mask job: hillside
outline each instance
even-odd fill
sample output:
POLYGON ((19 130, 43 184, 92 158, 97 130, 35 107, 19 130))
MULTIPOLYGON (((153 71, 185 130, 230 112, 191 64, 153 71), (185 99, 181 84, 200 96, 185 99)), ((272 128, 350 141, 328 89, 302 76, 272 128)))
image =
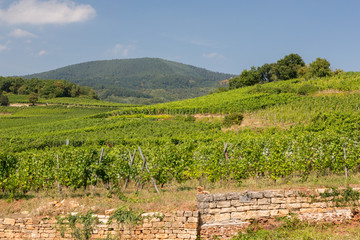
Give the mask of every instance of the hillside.
MULTIPOLYGON (((200 185, 213 193, 229 189, 231 193, 240 189, 268 188, 335 187, 358 185, 360 177, 360 105, 360 73, 349 72, 321 78, 297 79, 259 84, 186 100, 147 106, 133 106, 102 102, 80 98, 59 98, 49 99, 49 104, 39 104, 33 107, 17 106, 0 107, 0 167, 0 187, 2 194, 0 205, 9 206, 0 209, 0 216, 20 212, 19 207, 15 208, 11 200, 22 199, 23 209, 34 214, 39 207, 55 199, 64 199, 57 186, 61 183, 63 194, 70 201, 77 200, 88 209, 95 205, 100 206, 97 212, 103 214, 104 210, 121 206, 137 208, 141 211, 173 210, 185 206, 193 206, 196 187, 200 185), (224 121, 230 113, 243 114, 243 122, 225 126, 224 121), (155 192, 151 176, 158 185, 161 195, 155 192), (143 159, 144 155, 149 172, 144 171, 143 159), (142 184, 138 185, 140 177, 142 184)), ((10 102, 21 101, 21 95, 10 94, 10 102)))
POLYGON ((213 72, 205 69, 179 63, 156 58, 140 58, 138 59, 108 60, 88 62, 72 65, 46 72, 24 76, 28 78, 53 79, 64 79, 82 86, 89 86, 97 90, 100 99, 119 102, 144 103, 149 103, 164 102, 196 97, 208 94, 210 90, 214 89, 218 86, 220 81, 227 79, 234 75, 213 72))

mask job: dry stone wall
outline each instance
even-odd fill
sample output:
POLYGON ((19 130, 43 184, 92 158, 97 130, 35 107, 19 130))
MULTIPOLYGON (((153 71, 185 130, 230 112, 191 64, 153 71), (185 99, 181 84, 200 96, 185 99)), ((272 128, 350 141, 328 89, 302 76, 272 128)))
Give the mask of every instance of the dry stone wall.
MULTIPOLYGON (((326 190, 324 189, 318 189, 313 191, 289 190, 278 190, 248 191, 235 193, 203 194, 197 195, 197 204, 200 215, 200 234, 203 239, 213 239, 214 234, 222 238, 220 239, 226 239, 232 236, 242 229, 249 225, 252 219, 273 219, 276 217, 283 217, 294 213, 300 220, 313 221, 341 221, 352 218, 352 207, 336 207, 331 198, 322 198, 318 195, 326 190)), ((360 189, 353 189, 358 191, 360 189)))
MULTIPOLYGON (((326 189, 319 189, 314 191, 296 190, 275 190, 251 191, 217 194, 197 194, 197 201, 198 211, 180 211, 169 213, 145 213, 143 222, 136 226, 124 226, 115 224, 107 225, 109 215, 97 215, 101 223, 94 228, 92 239, 105 239, 109 236, 115 239, 195 239, 200 236, 204 240, 217 236, 221 239, 229 239, 239 231, 248 226, 253 219, 268 220, 294 214, 301 220, 314 221, 343 221, 353 218, 357 211, 353 211, 355 207, 337 207, 330 198, 325 199, 318 196, 326 189)), ((54 218, 37 220, 30 218, 0 218, 0 239, 38 239, 42 240, 67 239, 73 239, 70 228, 61 233, 59 226, 54 218)), ((353 203, 358 206, 359 202, 353 203)), ((360 189, 353 189, 359 191, 360 189)))
MULTIPOLYGON (((106 225, 110 216, 102 215, 96 215, 101 223, 95 227, 92 235, 92 239, 107 239, 108 236, 111 239, 166 239, 180 240, 185 239, 196 239, 198 232, 198 211, 177 211, 177 212, 161 214, 157 213, 149 213, 143 214, 144 218, 142 223, 136 226, 120 226, 117 224, 106 225)), ((35 220, 31 218, 20 218, 16 219, 6 218, 0 218, 0 239, 28 239, 51 240, 59 239, 66 240, 74 239, 74 238, 70 229, 66 229, 62 233, 60 226, 54 218, 48 219, 35 220)))

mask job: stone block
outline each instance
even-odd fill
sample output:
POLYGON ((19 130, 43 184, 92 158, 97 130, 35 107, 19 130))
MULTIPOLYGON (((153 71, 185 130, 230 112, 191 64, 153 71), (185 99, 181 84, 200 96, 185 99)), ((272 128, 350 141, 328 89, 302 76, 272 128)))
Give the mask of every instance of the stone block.
POLYGON ((231 216, 230 213, 225 213, 223 214, 219 214, 215 215, 215 221, 218 222, 226 221, 230 220, 231 216))
POLYGON ((175 221, 180 222, 186 222, 186 217, 176 217, 175 221))
POLYGON ((247 215, 246 212, 232 212, 231 215, 231 220, 239 220, 237 219, 245 220, 247 215))
POLYGON ((204 215, 206 216, 201 216, 201 219, 203 223, 210 223, 215 221, 215 215, 204 215))
POLYGON ((249 206, 239 206, 241 207, 237 207, 236 209, 238 212, 249 211, 251 207, 249 206))
POLYGON ((176 211, 176 216, 179 217, 183 217, 184 215, 184 211, 176 211))
POLYGON ((191 212, 193 211, 185 211, 184 213, 184 217, 191 217, 193 213, 191 212))
POLYGON ((182 228, 186 225, 184 223, 178 222, 174 222, 173 224, 172 222, 172 227, 175 228, 182 228))
POLYGON ((216 206, 216 204, 212 202, 208 203, 210 202, 199 202, 198 201, 197 206, 199 209, 209 208, 209 204, 215 204, 216 206))
POLYGON ((262 198, 258 199, 258 204, 261 205, 270 205, 270 198, 262 198))
POLYGON ((270 210, 270 216, 278 216, 279 214, 279 210, 270 210))
POLYGON ((264 197, 269 198, 283 198, 284 196, 284 192, 281 190, 265 190, 263 191, 264 197))
POLYGON ((286 202, 286 198, 271 198, 271 203, 276 204, 285 204, 286 202))
POLYGON ((290 214, 288 213, 290 213, 288 209, 279 209, 278 212, 279 217, 280 216, 285 216, 290 214))
POLYGON ((234 207, 230 207, 228 208, 221 208, 220 213, 230 213, 236 211, 236 208, 234 207))
POLYGON ((165 226, 165 223, 163 222, 156 222, 154 223, 153 224, 153 228, 161 228, 165 226))
POLYGON ((242 203, 247 203, 251 202, 252 199, 250 195, 246 194, 242 194, 240 195, 239 196, 239 202, 242 203))
POLYGON ((262 217, 269 217, 270 215, 270 211, 268 210, 259 210, 257 211, 248 211, 246 217, 247 215, 247 219, 253 219, 251 218, 256 219, 262 217))
POLYGON ((166 239, 168 236, 168 234, 164 233, 160 233, 162 234, 157 234, 155 235, 156 239, 166 239))
POLYGON ((249 195, 251 199, 259 199, 264 197, 264 196, 263 192, 251 191, 250 190, 247 194, 249 195))
POLYGON ((179 233, 178 235, 177 233, 177 238, 182 239, 189 239, 190 238, 190 234, 184 233, 179 233))
POLYGON ((14 219, 9 218, 5 218, 3 224, 6 225, 15 225, 16 220, 14 219))
POLYGON ((196 217, 189 217, 187 221, 187 222, 192 223, 197 223, 198 222, 198 218, 196 217))
POLYGON ((226 199, 226 194, 218 193, 219 194, 214 194, 213 197, 214 197, 214 201, 225 201, 226 199))
POLYGON ((226 199, 229 200, 238 200, 239 198, 240 193, 226 193, 226 199))
POLYGON ((220 201, 218 202, 217 203, 217 208, 229 208, 231 206, 231 202, 229 201, 220 201))
POLYGON ((317 202, 310 204, 311 207, 320 208, 326 208, 327 207, 327 203, 325 202, 317 202))
POLYGON ((209 202, 213 201, 213 194, 197 194, 196 196, 197 198, 197 202, 209 202))
POLYGON ((209 209, 209 214, 219 214, 221 210, 217 208, 213 208, 215 209, 209 209))
POLYGON ((186 223, 185 226, 186 229, 197 229, 198 224, 194 222, 195 223, 186 223))
POLYGON ((199 212, 197 211, 193 211, 193 217, 198 217, 199 216, 199 212))
POLYGON ((210 202, 208 206, 210 208, 216 208, 217 207, 217 203, 215 202, 210 202))
POLYGON ((236 207, 242 206, 242 202, 241 204, 239 200, 232 200, 230 201, 231 205, 231 206, 236 207))

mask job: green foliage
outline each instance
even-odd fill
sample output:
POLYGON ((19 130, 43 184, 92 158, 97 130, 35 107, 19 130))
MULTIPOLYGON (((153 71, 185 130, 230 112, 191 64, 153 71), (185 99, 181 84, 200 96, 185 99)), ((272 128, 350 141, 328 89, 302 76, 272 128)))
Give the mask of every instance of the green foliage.
MULTIPOLYGON (((312 174, 344 174, 345 165, 349 172, 356 172, 360 163, 360 114, 359 109, 360 95, 357 91, 347 92, 358 89, 360 78, 358 73, 345 73, 340 75, 305 81, 296 80, 280 81, 237 89, 200 98, 151 106, 125 107, 117 109, 103 107, 39 106, 28 108, 2 107, 0 111, 8 114, 0 115, 0 143, 2 147, 0 151, 0 187, 4 194, 15 196, 32 191, 48 190, 54 188, 56 182, 60 182, 64 187, 72 189, 84 188, 94 184, 109 183, 113 189, 120 187, 130 174, 130 181, 136 181, 142 169, 142 160, 137 154, 133 167, 129 168, 129 152, 140 146, 146 158, 152 176, 158 184, 177 182, 181 183, 190 179, 205 178, 211 182, 231 180, 241 181, 253 177, 261 177, 274 180, 292 177, 306 178, 312 174), (200 121, 194 121, 193 114, 198 113, 232 113, 231 112, 243 114, 250 118, 281 126, 259 128, 255 130, 241 129, 237 132, 222 132, 220 123, 200 121), (330 89, 347 90, 342 92, 334 91, 300 96, 296 93, 303 87, 313 86, 320 90, 330 89), (224 143, 227 143, 228 154, 224 157, 224 143), (100 153, 103 147, 105 154, 99 164, 100 153), (71 146, 63 146, 67 138, 71 146), (182 114, 169 118, 170 114, 182 114), (57 168, 57 154, 59 158, 59 168, 57 168), (344 145, 346 149, 346 160, 344 156, 344 145), (290 123, 292 126, 279 127, 290 123)), ((142 178, 143 183, 150 182, 150 174, 144 172, 142 178)))
POLYGON ((42 97, 46 98, 65 97, 73 97, 86 96, 92 99, 96 99, 98 98, 95 91, 89 87, 81 87, 79 86, 64 80, 50 80, 30 79, 26 79, 18 77, 0 77, 0 91, 8 93, 22 95, 28 95, 32 93, 35 93, 42 97))
POLYGON ((119 225, 136 225, 143 220, 143 218, 140 213, 134 211, 130 208, 127 208, 124 206, 115 210, 115 211, 110 217, 108 221, 108 225, 110 225, 114 220, 119 225))
POLYGON ((314 93, 319 90, 318 88, 312 85, 309 84, 305 84, 301 86, 297 89, 297 93, 300 95, 308 95, 314 93))
POLYGON ((239 113, 231 113, 229 114, 224 117, 223 124, 225 127, 229 127, 233 125, 240 125, 243 119, 243 114, 239 113))
POLYGON ((4 94, 0 94, 0 106, 8 106, 10 103, 8 97, 4 94))
POLYGON ((306 65, 305 64, 301 57, 297 54, 292 53, 277 61, 276 65, 274 67, 274 72, 276 76, 277 79, 282 80, 287 80, 297 78, 297 74, 299 69, 300 68, 306 65))
POLYGON ((272 64, 265 64, 262 66, 257 68, 257 72, 259 73, 260 81, 260 83, 265 83, 274 81, 274 71, 275 63, 270 63, 272 64))
POLYGON ((92 233, 93 235, 94 228, 99 222, 98 217, 94 216, 92 211, 88 211, 85 215, 80 214, 74 215, 70 214, 66 217, 57 217, 57 222, 60 226, 60 231, 63 238, 64 234, 65 226, 69 225, 72 231, 72 235, 75 239, 86 240, 91 239, 92 233))
POLYGON ((316 60, 309 64, 309 74, 313 77, 324 77, 329 76, 333 73, 332 72, 330 68, 330 62, 325 59, 319 58, 316 59, 316 60))
POLYGON ((30 93, 28 96, 28 101, 32 104, 30 105, 35 105, 35 104, 38 100, 38 94, 37 94, 33 92, 34 93, 30 93))
POLYGON ((347 188, 345 189, 338 189, 334 188, 326 189, 324 193, 320 193, 320 197, 324 199, 331 199, 328 201, 330 201, 334 202, 337 207, 342 206, 355 205, 358 200, 359 200, 360 196, 360 192, 357 191, 352 189, 351 187, 347 186, 347 188))
POLYGON ((231 89, 242 88, 240 87, 250 86, 254 85, 260 82, 260 75, 258 71, 257 71, 255 67, 253 67, 249 70, 244 69, 240 76, 232 78, 229 81, 229 88, 231 89))

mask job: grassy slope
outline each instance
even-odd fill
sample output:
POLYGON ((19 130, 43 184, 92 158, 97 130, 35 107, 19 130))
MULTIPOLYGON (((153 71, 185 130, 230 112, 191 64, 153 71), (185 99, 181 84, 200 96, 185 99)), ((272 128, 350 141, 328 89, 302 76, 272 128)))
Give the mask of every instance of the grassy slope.
MULTIPOLYGON (((174 113, 199 112, 217 112, 244 111, 254 116, 277 123, 284 122, 310 123, 313 116, 319 113, 332 111, 347 112, 358 115, 359 105, 359 78, 357 74, 346 74, 346 75, 323 79, 318 79, 306 81, 297 80, 273 83, 260 86, 255 86, 207 96, 201 98, 146 107, 131 108, 126 110, 116 110, 115 113, 126 112, 133 114, 127 118, 89 118, 90 115, 107 113, 111 108, 70 108, 50 106, 46 107, 22 108, 0 108, 2 112, 9 112, 13 115, 0 115, 0 136, 12 138, 20 137, 22 143, 27 138, 41 139, 54 137, 63 141, 68 138, 76 140, 92 141, 112 139, 133 150, 138 144, 143 144, 144 148, 157 146, 169 145, 169 149, 164 152, 171 151, 173 141, 185 141, 190 138, 196 143, 204 141, 208 145, 219 143, 211 150, 204 155, 211 155, 211 151, 222 148, 223 141, 231 141, 236 145, 245 140, 249 135, 255 139, 262 138, 266 140, 275 133, 275 137, 286 137, 285 142, 292 140, 293 134, 286 135, 285 131, 277 129, 270 129, 268 134, 259 129, 254 131, 242 130, 237 133, 229 132, 222 132, 216 124, 201 122, 184 122, 183 119, 162 121, 151 119, 147 119, 142 114, 134 115, 135 112, 153 111, 174 113), (318 89, 314 92, 307 95, 299 95, 298 90, 305 85, 315 85, 318 89), (135 142, 127 145, 125 139, 133 138, 135 142), (263 101, 265 96, 273 101, 263 101), (157 145, 151 145, 152 140, 157 145), (255 104, 249 104, 249 103, 259 101, 255 104)), ((99 213, 106 209, 122 205, 127 205, 139 209, 143 209, 146 202, 146 210, 168 210, 186 205, 190 209, 194 204, 194 190, 198 183, 194 180, 182 184, 170 183, 163 189, 164 195, 157 197, 151 185, 146 185, 146 190, 137 195, 133 194, 133 186, 125 194, 130 200, 120 200, 115 196, 111 199, 105 198, 106 194, 103 190, 99 190, 99 195, 95 199, 87 197, 85 193, 80 190, 68 194, 68 198, 75 199, 85 205, 93 201, 98 202, 100 206, 99 213)), ((238 182, 230 181, 225 184, 221 182, 213 183, 204 178, 201 183, 212 192, 237 191, 242 189, 295 187, 300 186, 310 187, 321 186, 342 186, 345 182, 355 184, 359 182, 359 174, 353 172, 351 179, 345 180, 343 176, 326 173, 310 175, 305 181, 298 175, 293 174, 291 178, 280 178, 275 183, 267 178, 261 178, 255 181, 251 178, 243 180, 240 188, 238 182)), ((43 203, 57 197, 55 192, 49 196, 39 196, 43 203)), ((37 206, 37 193, 32 193, 34 198, 32 207, 37 206)), ((236 156, 229 155, 237 159, 243 155, 236 156)), ((343 155, 341 146, 339 157, 343 155)), ((5 200, 0 200, 0 204, 5 204, 5 200)), ((252 145, 247 150, 251 153, 252 145)), ((100 149, 100 143, 95 146, 100 149)), ((8 214, 4 210, 1 214, 8 214)))

